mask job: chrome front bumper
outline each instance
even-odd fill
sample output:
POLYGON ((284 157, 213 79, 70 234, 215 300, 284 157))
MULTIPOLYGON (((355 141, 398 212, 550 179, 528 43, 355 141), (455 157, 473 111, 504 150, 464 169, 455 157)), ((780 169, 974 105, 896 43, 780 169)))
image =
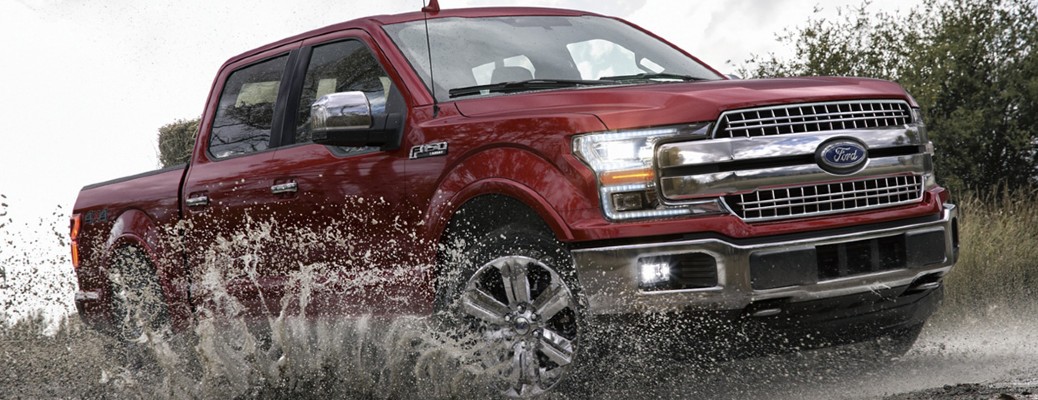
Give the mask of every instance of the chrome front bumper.
POLYGON ((918 290, 931 290, 938 287, 940 278, 955 265, 957 254, 957 213, 955 205, 945 204, 940 219, 889 228, 748 245, 740 245, 717 239, 711 239, 580 249, 573 251, 577 276, 590 313, 599 315, 698 310, 743 310, 755 302, 770 301, 802 302, 902 287, 918 290), (755 290, 751 280, 751 257, 812 249, 821 246, 876 239, 898 235, 940 237, 943 233, 944 259, 903 268, 831 279, 820 279, 813 283, 755 290), (710 288, 674 290, 643 290, 640 286, 641 273, 639 260, 672 256, 687 253, 706 253, 717 260, 717 285, 710 288))

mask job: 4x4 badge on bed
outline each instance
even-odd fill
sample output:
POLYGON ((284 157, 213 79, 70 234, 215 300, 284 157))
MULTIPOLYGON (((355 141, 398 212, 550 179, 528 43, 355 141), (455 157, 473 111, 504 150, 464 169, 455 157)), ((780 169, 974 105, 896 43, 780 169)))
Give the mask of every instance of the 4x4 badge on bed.
POLYGON ((836 174, 851 174, 860 170, 865 167, 868 156, 868 152, 866 146, 862 143, 854 139, 848 138, 837 138, 822 143, 816 151, 815 157, 818 164, 823 170, 836 174))

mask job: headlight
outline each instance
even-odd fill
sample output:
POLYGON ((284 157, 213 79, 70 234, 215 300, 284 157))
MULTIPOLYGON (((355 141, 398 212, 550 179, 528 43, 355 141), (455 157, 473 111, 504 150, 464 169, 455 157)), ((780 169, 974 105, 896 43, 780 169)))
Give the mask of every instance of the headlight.
POLYGON ((924 152, 927 157, 925 164, 924 183, 924 189, 929 190, 937 185, 932 158, 934 155, 934 145, 929 139, 927 134, 925 122, 920 108, 911 108, 912 121, 919 133, 921 140, 924 144, 925 148, 924 152))
POLYGON ((605 185, 624 183, 642 183, 653 179, 652 166, 655 144, 660 141, 680 136, 687 136, 691 139, 700 139, 708 136, 708 123, 675 127, 627 131, 618 131, 581 135, 574 138, 574 153, 591 167, 596 173, 601 183, 605 185))
POLYGON ((705 139, 709 134, 709 124, 698 124, 637 130, 596 133, 576 136, 573 140, 573 152, 594 171, 598 180, 603 210, 608 218, 615 220, 668 217, 694 214, 706 210, 710 212, 720 212, 721 208, 716 201, 706 201, 701 204, 685 205, 678 207, 667 207, 659 204, 653 191, 655 175, 653 165, 656 144, 663 141, 705 139))
POLYGON ((920 108, 912 108, 911 110, 912 122, 913 123, 922 125, 924 122, 921 110, 920 108))
POLYGON ((928 141, 928 138, 926 130, 926 125, 920 108, 911 108, 911 115, 912 119, 911 123, 916 126, 924 142, 928 141))

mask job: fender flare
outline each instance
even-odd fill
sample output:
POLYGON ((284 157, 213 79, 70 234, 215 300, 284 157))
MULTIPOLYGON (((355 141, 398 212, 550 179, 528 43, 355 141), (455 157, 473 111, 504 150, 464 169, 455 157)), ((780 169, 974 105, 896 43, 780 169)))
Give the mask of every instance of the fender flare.
POLYGON ((159 242, 159 231, 153 219, 141 210, 131 209, 120 214, 114 221, 104 247, 103 265, 107 265, 111 254, 117 249, 124 246, 136 246, 143 250, 154 268, 158 269, 159 261, 158 252, 161 246, 159 242))
POLYGON ((558 240, 565 242, 573 241, 574 235, 554 202, 542 194, 551 193, 556 199, 580 196, 580 190, 574 186, 568 177, 548 160, 526 149, 505 147, 488 150, 471 156, 460 162, 441 180, 425 215, 424 223, 428 227, 426 239, 431 243, 439 243, 451 218, 470 200, 478 196, 496 194, 510 197, 521 202, 534 211, 549 228, 558 240), (496 163, 497 168, 484 168, 489 163, 496 163))
POLYGON ((114 221, 105 244, 100 267, 106 271, 110 263, 110 257, 117 249, 127 246, 134 246, 143 251, 163 291, 172 322, 177 327, 186 327, 190 318, 188 299, 185 287, 176 282, 178 277, 170 275, 183 270, 170 263, 175 263, 176 258, 169 254, 163 242, 162 231, 153 218, 143 211, 138 209, 130 209, 121 213, 114 221))

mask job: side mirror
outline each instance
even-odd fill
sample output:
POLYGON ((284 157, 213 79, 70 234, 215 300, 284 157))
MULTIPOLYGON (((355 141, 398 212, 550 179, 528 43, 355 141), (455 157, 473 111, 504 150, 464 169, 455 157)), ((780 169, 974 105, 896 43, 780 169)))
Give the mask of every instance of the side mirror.
POLYGON ((371 109, 366 96, 361 91, 353 91, 328 94, 321 97, 311 106, 311 113, 313 132, 326 131, 352 130, 370 128, 372 123, 371 109))
POLYGON ((374 116, 368 99, 364 92, 354 91, 335 93, 323 96, 311 105, 311 136, 312 142, 323 145, 355 147, 362 146, 376 146, 384 150, 391 150, 399 148, 406 116, 406 105, 403 98, 397 90, 390 90, 387 96, 385 107, 386 111, 385 115, 374 116))
POLYGON ((340 146, 362 146, 374 144, 369 136, 373 123, 371 108, 367 98, 363 92, 357 91, 351 91, 324 95, 311 105, 311 121, 313 142, 321 144, 340 146))

